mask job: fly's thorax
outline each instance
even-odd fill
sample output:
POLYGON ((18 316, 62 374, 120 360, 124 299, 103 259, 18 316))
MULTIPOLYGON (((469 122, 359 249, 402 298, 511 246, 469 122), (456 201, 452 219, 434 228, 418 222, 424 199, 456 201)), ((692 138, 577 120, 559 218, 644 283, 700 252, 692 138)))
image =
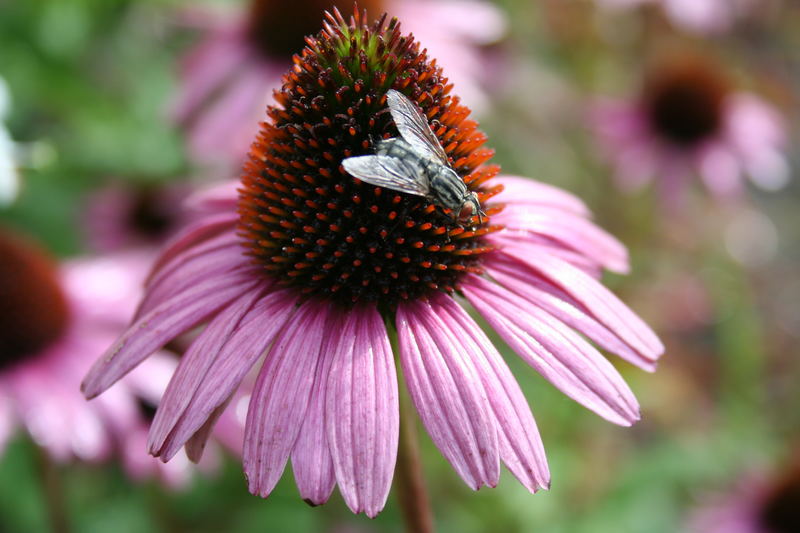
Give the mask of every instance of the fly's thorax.
POLYGON ((434 197, 435 202, 442 207, 452 210, 457 213, 460 211, 465 199, 468 195, 468 191, 464 182, 455 171, 443 165, 437 165, 431 177, 431 193, 434 197))
POLYGON ((412 147, 404 140, 398 137, 398 138, 381 139, 375 143, 375 155, 384 155, 405 160, 420 160, 419 156, 414 151, 412 147))

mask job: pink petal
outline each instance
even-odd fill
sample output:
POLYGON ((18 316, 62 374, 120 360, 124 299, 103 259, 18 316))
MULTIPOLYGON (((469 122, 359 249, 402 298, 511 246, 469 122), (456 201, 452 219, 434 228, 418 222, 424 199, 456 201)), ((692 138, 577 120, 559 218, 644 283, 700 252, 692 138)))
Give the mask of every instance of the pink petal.
POLYGON ((194 463, 199 463, 202 458, 207 442, 211 435, 215 425, 229 404, 233 396, 229 396, 224 402, 213 410, 206 421, 187 441, 185 445, 185 450, 187 458, 194 463))
POLYGON ((663 345, 653 331, 619 299, 599 282, 571 265, 551 256, 540 256, 533 259, 526 256, 515 256, 517 260, 532 272, 556 287, 573 300, 573 304, 615 333, 629 345, 633 347, 639 352, 653 359, 662 354, 664 350, 663 345))
POLYGON ((317 365, 311 395, 303 424, 291 454, 292 465, 297 487, 302 498, 311 505, 321 505, 328 500, 333 490, 336 479, 325 426, 325 404, 328 387, 328 378, 336 346, 343 339, 339 320, 334 315, 326 326, 327 345, 322 348, 320 360, 317 365))
POLYGON ((240 185, 240 180, 231 180, 210 186, 191 195, 186 201, 185 207, 190 210, 206 212, 217 212, 221 213, 235 211, 238 203, 238 189, 240 185))
POLYGON ((341 338, 334 348, 334 357, 328 380, 326 407, 326 421, 328 440, 340 491, 347 504, 354 513, 364 512, 368 517, 375 517, 384 507, 391 485, 396 459, 399 435, 399 410, 396 372, 392 351, 382 318, 374 306, 349 311, 343 320, 341 338))
POLYGON ((197 47, 185 58, 183 68, 181 90, 175 101, 173 114, 178 121, 183 122, 191 120, 195 114, 201 111, 203 105, 207 103, 216 90, 220 89, 247 61, 247 50, 238 33, 231 36, 230 32, 215 32, 211 37, 197 47))
POLYGON ((189 133, 189 142, 193 153, 199 157, 208 158, 215 155, 242 157, 246 154, 249 145, 259 132, 259 120, 266 118, 265 111, 271 89, 280 86, 280 77, 282 72, 273 66, 251 58, 230 82, 196 119, 189 133))
POLYGON ((231 226, 230 230, 198 242, 174 255, 167 261, 162 261, 163 253, 159 258, 155 266, 151 271, 145 282, 145 287, 149 289, 156 286, 164 280, 168 278, 187 265, 199 260, 203 263, 203 258, 208 254, 226 249, 230 249, 241 245, 239 238, 231 226))
POLYGON ((485 264, 488 273, 497 281, 512 292, 524 298, 543 309, 565 324, 577 330, 606 350, 616 354, 633 364, 647 371, 655 371, 655 362, 660 354, 637 342, 633 345, 628 344, 621 336, 622 334, 606 327, 577 306, 576 302, 562 291, 531 271, 523 264, 514 258, 514 254, 496 252, 485 264))
POLYGON ((487 186, 491 187, 499 183, 504 186, 504 190, 491 200, 511 205, 534 206, 548 206, 581 216, 588 217, 592 214, 583 202, 577 197, 557 187, 527 178, 513 176, 501 175, 489 181, 487 186))
POLYGON ((203 426, 218 408, 228 401, 252 367, 264 353, 278 333, 290 319, 295 308, 296 294, 291 290, 283 290, 270 293, 258 301, 247 313, 218 352, 193 394, 190 402, 157 454, 166 460, 174 456, 188 439, 203 426))
POLYGON ((533 260, 541 254, 551 255, 571 264, 596 279, 601 279, 603 272, 603 265, 581 253, 566 248, 561 244, 549 238, 531 233, 507 230, 488 235, 487 238, 493 245, 514 256, 528 256, 533 260))
POLYGON ((727 198, 739 196, 743 193, 742 172, 742 166, 737 156, 731 148, 721 143, 711 142, 699 153, 697 162, 699 174, 711 193, 721 198, 727 198))
POLYGON ((442 319, 453 337, 451 342, 461 345, 463 355, 472 359, 487 393, 497 424, 501 458, 509 469, 527 489, 534 493, 539 487, 549 488, 550 476, 542 441, 529 406, 517 382, 503 359, 482 330, 454 299, 438 292, 431 299, 432 312, 442 319))
POLYGON ((142 317, 163 303, 198 285, 208 278, 224 277, 251 270, 255 276, 260 275, 257 270, 245 256, 243 248, 237 243, 231 244, 187 260, 178 268, 166 268, 159 272, 148 287, 136 312, 135 319, 142 317))
POLYGON ((462 289, 468 300, 498 333, 521 357, 544 377, 568 396, 610 421, 622 425, 630 425, 639 418, 639 409, 635 398, 625 382, 611 364, 598 352, 578 335, 544 311, 495 284, 470 274, 463 282, 462 289))
POLYGON ((163 446, 165 440, 183 414, 217 356, 256 301, 263 296, 263 291, 253 290, 241 297, 218 314, 197 337, 181 358, 179 364, 165 390, 151 425, 148 446, 150 453, 156 454, 163 446))
POLYGON ((399 336, 401 363, 411 398, 432 440, 462 478, 475 491, 483 485, 495 486, 499 477, 499 460, 497 431, 487 396, 477 371, 471 360, 464 357, 450 335, 445 332, 446 327, 427 303, 415 301, 399 304, 396 318, 399 336))
POLYGON ((541 207, 534 209, 509 205, 500 213, 492 217, 492 222, 505 225, 511 231, 522 231, 547 237, 570 249, 585 255, 612 271, 625 273, 629 270, 627 250, 618 240, 585 218, 566 213, 561 210, 541 207))
POLYGON ((11 399, 7 397, 4 383, 0 382, 0 457, 3 456, 4 451, 16 425, 16 421, 13 415, 13 408, 11 404, 11 399))
POLYGON ((81 387, 86 397, 91 398, 104 391, 148 356, 178 336, 206 320, 227 304, 253 288, 256 282, 250 272, 246 273, 212 278, 160 305, 137 321, 119 338, 93 366, 84 380, 81 387))
POLYGON ((238 213, 230 212, 206 217, 186 227, 168 241, 164 247, 157 261, 153 266, 152 273, 158 272, 161 268, 179 254, 194 247, 199 243, 225 232, 232 233, 239 219, 238 213))
POLYGON ((281 476, 304 421, 322 348, 327 319, 331 314, 329 307, 310 300, 299 308, 271 349, 258 376, 250 403, 246 422, 243 461, 250 491, 263 497, 270 493, 281 476))

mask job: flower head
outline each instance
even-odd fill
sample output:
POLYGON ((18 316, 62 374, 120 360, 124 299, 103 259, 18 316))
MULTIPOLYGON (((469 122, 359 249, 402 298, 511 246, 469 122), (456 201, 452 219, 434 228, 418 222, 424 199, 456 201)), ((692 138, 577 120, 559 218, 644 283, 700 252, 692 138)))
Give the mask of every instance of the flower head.
POLYGON ((735 91, 729 79, 710 61, 693 56, 678 56, 652 71, 639 95, 630 101, 599 101, 593 109, 593 123, 600 145, 616 166, 616 176, 622 188, 634 188, 652 179, 656 179, 667 201, 673 202, 680 196, 692 175, 698 174, 712 193, 721 199, 741 194, 743 176, 748 174, 756 184, 767 189, 777 189, 788 180, 788 166, 781 152, 785 140, 784 125, 774 110, 754 95, 735 91))
POLYGON ((3 228, 0 232, 0 389, 0 451, 4 447, 18 423, 56 460, 63 461, 73 458, 89 461, 103 460, 114 454, 118 455, 130 475, 135 478, 158 475, 171 484, 185 481, 190 471, 187 460, 168 466, 143 458, 141 452, 148 424, 148 412, 156 406, 176 363, 171 358, 159 353, 125 379, 117 389, 96 404, 87 404, 76 390, 84 371, 116 336, 132 312, 130 300, 137 297, 136 283, 144 265, 135 257, 111 260, 75 260, 59 267, 37 246, 3 228))
POLYGON ((386 502, 396 459, 399 423, 398 384, 390 333, 396 329, 398 355, 412 401, 434 442, 470 488, 497 485, 501 460, 530 491, 549 486, 549 474, 540 437, 528 404, 501 356, 461 303, 464 297, 525 360, 568 395, 616 424, 629 425, 639 418, 637 402, 617 371, 579 332, 644 369, 652 369, 663 348, 651 330, 596 280, 603 266, 623 272, 628 266, 624 247, 589 221, 587 208, 573 196, 549 186, 521 178, 497 177, 498 168, 486 164, 492 153, 441 69, 399 25, 385 16, 372 23, 360 12, 347 21, 336 12, 295 60, 253 145, 241 184, 223 185, 193 201, 205 215, 173 239, 154 266, 135 322, 95 366, 83 383, 88 398, 101 393, 170 339, 202 323, 206 327, 184 354, 153 421, 149 451, 167 461, 186 443, 196 448, 250 370, 260 365, 248 408, 243 460, 251 492, 267 497, 281 476, 290 457, 301 496, 315 505, 326 502, 336 483, 351 510, 375 516, 386 502), (459 221, 433 200, 367 184, 348 175, 341 164, 344 158, 372 153, 378 141, 399 135, 385 100, 389 88, 400 92, 421 110, 463 184, 479 198, 486 216, 459 221))
MULTIPOLYGON (((245 155, 271 98, 271 90, 280 88, 282 74, 293 52, 301 48, 305 37, 318 29, 323 10, 332 8, 349 9, 354 4, 350 0, 290 2, 279 0, 252 0, 249 9, 233 16, 205 15, 203 40, 185 58, 181 87, 173 109, 176 119, 188 130, 190 147, 194 156, 204 162, 233 161, 238 166, 245 155)), ((360 3, 372 13, 389 12, 405 22, 407 28, 425 41, 430 51, 449 65, 451 78, 458 84, 467 100, 475 105, 483 105, 485 98, 479 81, 486 76, 479 47, 496 41, 504 34, 505 21, 498 10, 483 0, 371 0, 360 3)))
POLYGON ((87 242, 92 249, 102 252, 115 252, 127 249, 155 248, 161 244, 186 222, 186 212, 180 208, 182 201, 190 192, 190 188, 184 184, 160 185, 134 185, 112 184, 93 193, 85 206, 83 223, 87 242))

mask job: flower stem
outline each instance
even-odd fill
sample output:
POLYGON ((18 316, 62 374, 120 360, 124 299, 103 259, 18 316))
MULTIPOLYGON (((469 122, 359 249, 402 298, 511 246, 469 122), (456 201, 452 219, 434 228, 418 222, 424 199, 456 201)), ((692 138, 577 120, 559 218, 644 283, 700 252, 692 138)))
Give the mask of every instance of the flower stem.
POLYGON ((414 413, 407 394, 401 386, 400 403, 400 434, 399 449, 396 473, 397 484, 396 488, 399 501, 406 524, 406 530, 410 533, 430 533, 434 532, 433 523, 433 515, 425 484, 420 457, 420 451, 414 413))
POLYGON ((66 506, 59 468, 53 461, 47 451, 36 444, 37 459, 38 467, 47 509, 48 519, 53 533, 69 533, 70 529, 69 522, 67 517, 66 506))

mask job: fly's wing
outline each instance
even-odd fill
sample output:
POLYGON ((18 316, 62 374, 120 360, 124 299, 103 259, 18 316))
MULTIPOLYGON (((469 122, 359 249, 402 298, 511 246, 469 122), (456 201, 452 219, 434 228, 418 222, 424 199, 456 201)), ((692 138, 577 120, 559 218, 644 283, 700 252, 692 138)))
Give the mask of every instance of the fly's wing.
POLYGON ((342 165, 349 174, 369 184, 419 196, 427 196, 429 192, 429 182, 422 174, 416 175, 399 159, 388 156, 373 155, 350 157, 343 160, 342 165))
POLYGON ((416 106, 415 104, 398 91, 392 89, 387 92, 388 106, 395 124, 403 139, 411 145, 418 154, 434 161, 439 162, 445 166, 449 163, 445 152, 429 125, 426 118, 416 106))

